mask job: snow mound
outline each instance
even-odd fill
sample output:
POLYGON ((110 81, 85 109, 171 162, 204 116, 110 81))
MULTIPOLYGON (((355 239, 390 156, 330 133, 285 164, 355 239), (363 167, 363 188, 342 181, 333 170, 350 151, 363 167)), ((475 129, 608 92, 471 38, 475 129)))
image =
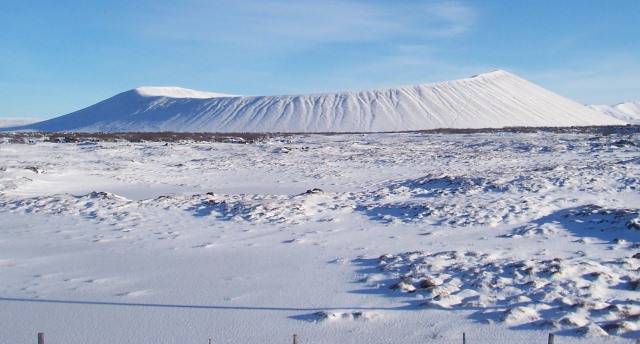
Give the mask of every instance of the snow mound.
MULTIPOLYGON (((616 334, 634 330, 639 324, 637 320, 640 313, 636 292, 638 287, 640 259, 632 257, 623 259, 596 261, 586 257, 578 257, 544 259, 534 258, 524 259, 504 258, 490 252, 456 250, 435 252, 418 251, 395 254, 385 254, 376 259, 370 259, 368 264, 377 264, 376 276, 381 271, 385 278, 377 276, 374 283, 367 286, 375 288, 386 288, 393 293, 403 292, 414 295, 422 307, 435 307, 447 309, 474 310, 473 318, 482 323, 500 322, 515 328, 546 328, 575 331, 589 337, 595 335, 608 335, 598 324, 616 334), (611 296, 618 292, 618 298, 611 296)), ((369 273, 360 280, 366 282, 373 281, 369 273)))
POLYGON ((228 96, 170 87, 144 87, 123 93, 79 111, 43 122, 14 129, 49 131, 136 132, 174 131, 179 132, 377 132, 423 130, 442 128, 497 128, 518 126, 535 127, 548 127, 615 125, 623 125, 628 122, 618 120, 553 93, 505 71, 496 71, 469 78, 446 82, 358 92, 323 94, 246 97, 228 96))
POLYGON ((504 235, 507 237, 519 237, 552 236, 564 230, 568 230, 576 235, 584 237, 581 241, 588 242, 596 238, 617 244, 640 239, 640 209, 628 208, 605 208, 591 204, 559 210, 523 226, 516 227, 511 234, 504 235))

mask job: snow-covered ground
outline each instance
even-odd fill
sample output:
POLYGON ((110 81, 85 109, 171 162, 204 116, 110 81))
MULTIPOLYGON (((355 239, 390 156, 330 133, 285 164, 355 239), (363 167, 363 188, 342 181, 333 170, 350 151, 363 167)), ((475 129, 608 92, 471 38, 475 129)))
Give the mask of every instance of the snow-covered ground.
POLYGON ((45 332, 48 343, 207 343, 284 343, 297 333, 300 343, 460 343, 464 331, 469 343, 546 343, 547 333, 557 333, 556 343, 631 343, 640 335, 640 192, 640 133, 596 133, 529 133, 304 135, 274 138, 251 144, 217 143, 143 143, 107 142, 0 144, 0 331, 3 343, 34 342, 37 332, 45 332))

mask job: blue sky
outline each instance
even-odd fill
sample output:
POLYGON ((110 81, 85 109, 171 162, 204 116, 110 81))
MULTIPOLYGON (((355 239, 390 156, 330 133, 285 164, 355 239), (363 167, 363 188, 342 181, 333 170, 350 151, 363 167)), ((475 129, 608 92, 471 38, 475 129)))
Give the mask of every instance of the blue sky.
POLYGON ((248 95, 272 95, 348 91, 451 80, 498 69, 504 69, 583 104, 611 104, 640 99, 640 28, 637 21, 640 5, 638 0, 456 0, 324 0, 320 1, 294 0, 118 0, 84 1, 0 0, 0 117, 53 117, 71 112, 138 86, 178 86, 212 92, 248 95))

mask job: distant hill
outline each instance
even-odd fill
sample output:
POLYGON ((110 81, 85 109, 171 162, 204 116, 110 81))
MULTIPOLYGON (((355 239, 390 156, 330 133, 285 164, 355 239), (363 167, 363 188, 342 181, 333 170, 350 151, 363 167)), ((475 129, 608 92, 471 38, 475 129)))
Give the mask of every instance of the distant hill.
POLYGON ((42 119, 40 118, 32 118, 12 117, 0 117, 0 128, 8 127, 23 126, 42 121, 42 119))
POLYGON ((112 132, 142 132, 165 131, 188 132, 360 132, 422 130, 444 128, 499 128, 513 126, 539 127, 544 126, 560 127, 565 126, 622 125, 626 123, 556 94, 505 71, 497 71, 468 78, 445 82, 367 91, 323 94, 272 96, 237 96, 203 92, 174 87, 142 87, 125 92, 86 108, 66 115, 26 126, 10 128, 14 130, 112 132))
POLYGON ((640 101, 631 101, 612 106, 604 105, 594 105, 588 106, 593 109, 604 113, 615 118, 619 119, 632 124, 640 125, 640 101))

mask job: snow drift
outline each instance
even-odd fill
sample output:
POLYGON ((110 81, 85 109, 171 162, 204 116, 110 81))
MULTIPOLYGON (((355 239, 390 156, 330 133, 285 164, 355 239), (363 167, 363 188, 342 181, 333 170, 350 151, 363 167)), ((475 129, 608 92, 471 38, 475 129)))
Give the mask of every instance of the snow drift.
POLYGON ((496 71, 464 79, 439 83, 356 92, 286 96, 236 96, 208 93, 172 87, 145 87, 128 91, 86 108, 60 117, 15 129, 27 129, 45 131, 86 131, 121 132, 144 131, 215 132, 363 132, 421 130, 444 128, 498 128, 512 126, 567 126, 622 125, 627 123, 560 96, 505 71, 496 71))

